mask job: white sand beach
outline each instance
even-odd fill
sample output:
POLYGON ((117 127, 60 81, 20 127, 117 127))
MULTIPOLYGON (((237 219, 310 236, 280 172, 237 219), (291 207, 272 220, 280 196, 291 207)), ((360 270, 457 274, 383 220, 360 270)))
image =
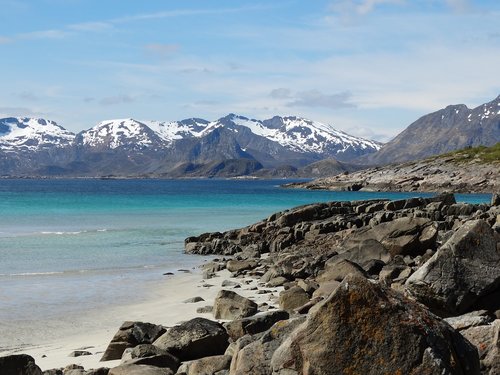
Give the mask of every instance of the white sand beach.
MULTIPOLYGON (((57 368, 62 368, 70 364, 80 365, 87 369, 103 367, 113 367, 119 364, 119 360, 114 361, 100 362, 103 353, 114 335, 124 321, 142 321, 171 327, 181 322, 200 316, 213 320, 212 314, 197 314, 196 309, 203 306, 212 305, 219 290, 223 289, 222 282, 230 278, 230 272, 226 270, 218 272, 215 278, 203 280, 201 271, 197 269, 187 273, 179 272, 172 276, 168 276, 151 291, 146 301, 138 303, 130 300, 130 305, 110 307, 103 310, 85 314, 71 323, 62 321, 60 325, 51 325, 50 336, 56 338, 31 346, 22 346, 18 349, 0 352, 0 356, 4 355, 25 353, 31 355, 42 370, 57 368), (75 350, 85 350, 93 354, 73 358, 69 356, 75 350), (202 297, 205 301, 194 303, 187 303, 183 301, 196 296, 202 297)), ((278 295, 280 288, 273 288, 276 293, 256 294, 257 279, 243 279, 237 278, 232 280, 240 282, 243 287, 233 290, 243 296, 250 298, 259 304, 265 302, 273 305, 272 297, 278 295)), ((40 328, 45 324, 41 320, 40 328)), ((43 335, 43 331, 36 334, 43 335)))

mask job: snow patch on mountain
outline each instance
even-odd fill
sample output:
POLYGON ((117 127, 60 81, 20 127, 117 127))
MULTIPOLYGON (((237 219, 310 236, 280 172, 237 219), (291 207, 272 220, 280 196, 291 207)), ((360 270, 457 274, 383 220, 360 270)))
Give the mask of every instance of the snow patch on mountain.
POLYGON ((83 145, 93 147, 102 146, 106 146, 111 149, 115 149, 119 147, 130 145, 132 141, 134 145, 140 147, 146 147, 154 143, 151 136, 152 131, 148 126, 141 122, 131 119, 118 119, 116 120, 111 120, 103 121, 94 127, 81 133, 83 145))
POLYGON ((53 147, 60 148, 65 147, 71 144, 76 136, 53 121, 37 118, 30 118, 12 117, 0 119, 0 149, 7 151, 24 150, 35 151, 44 148, 53 147))
POLYGON ((155 121, 143 121, 148 127, 154 131, 168 144, 170 144, 176 140, 192 137, 200 137, 202 132, 205 130, 209 122, 205 120, 196 118, 186 119, 187 120, 169 122, 155 121))

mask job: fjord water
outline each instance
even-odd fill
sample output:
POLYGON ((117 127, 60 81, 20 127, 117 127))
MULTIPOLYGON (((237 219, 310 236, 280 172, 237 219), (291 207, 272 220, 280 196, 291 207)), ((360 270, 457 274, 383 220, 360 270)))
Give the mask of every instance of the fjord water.
MULTIPOLYGON (((155 283, 165 282, 164 272, 177 272, 179 268, 189 269, 202 262, 201 257, 183 254, 183 241, 186 237, 210 231, 222 231, 247 225, 264 218, 277 211, 308 203, 336 200, 357 200, 377 198, 399 199, 416 196, 429 196, 433 194, 415 193, 337 192, 282 189, 279 185, 290 181, 282 180, 119 180, 80 179, 66 180, 6 180, 0 182, 0 329, 14 326, 29 329, 33 322, 66 318, 110 305, 140 300, 155 283)), ((458 195, 457 200, 479 203, 489 201, 490 195, 458 195)), ((5 342, 5 337, 0 343, 0 348, 22 343, 5 342)))

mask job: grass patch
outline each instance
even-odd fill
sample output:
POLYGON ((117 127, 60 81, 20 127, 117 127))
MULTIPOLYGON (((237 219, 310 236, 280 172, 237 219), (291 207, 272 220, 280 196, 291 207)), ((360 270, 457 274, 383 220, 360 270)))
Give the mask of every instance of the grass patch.
POLYGON ((490 147, 480 146, 472 148, 468 148, 456 151, 443 154, 432 158, 433 159, 447 157, 453 157, 457 162, 476 161, 480 163, 496 163, 500 162, 500 142, 490 147))

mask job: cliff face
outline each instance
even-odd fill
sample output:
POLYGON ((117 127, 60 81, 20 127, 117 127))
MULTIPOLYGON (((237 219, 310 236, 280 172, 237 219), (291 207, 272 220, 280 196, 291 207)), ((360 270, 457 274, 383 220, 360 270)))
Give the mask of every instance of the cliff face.
POLYGON ((364 164, 378 165, 415 160, 468 147, 475 147, 480 145, 491 146, 500 141, 500 96, 492 101, 471 109, 464 105, 452 105, 424 116, 417 120, 392 140, 386 144, 376 153, 359 158, 364 164))

